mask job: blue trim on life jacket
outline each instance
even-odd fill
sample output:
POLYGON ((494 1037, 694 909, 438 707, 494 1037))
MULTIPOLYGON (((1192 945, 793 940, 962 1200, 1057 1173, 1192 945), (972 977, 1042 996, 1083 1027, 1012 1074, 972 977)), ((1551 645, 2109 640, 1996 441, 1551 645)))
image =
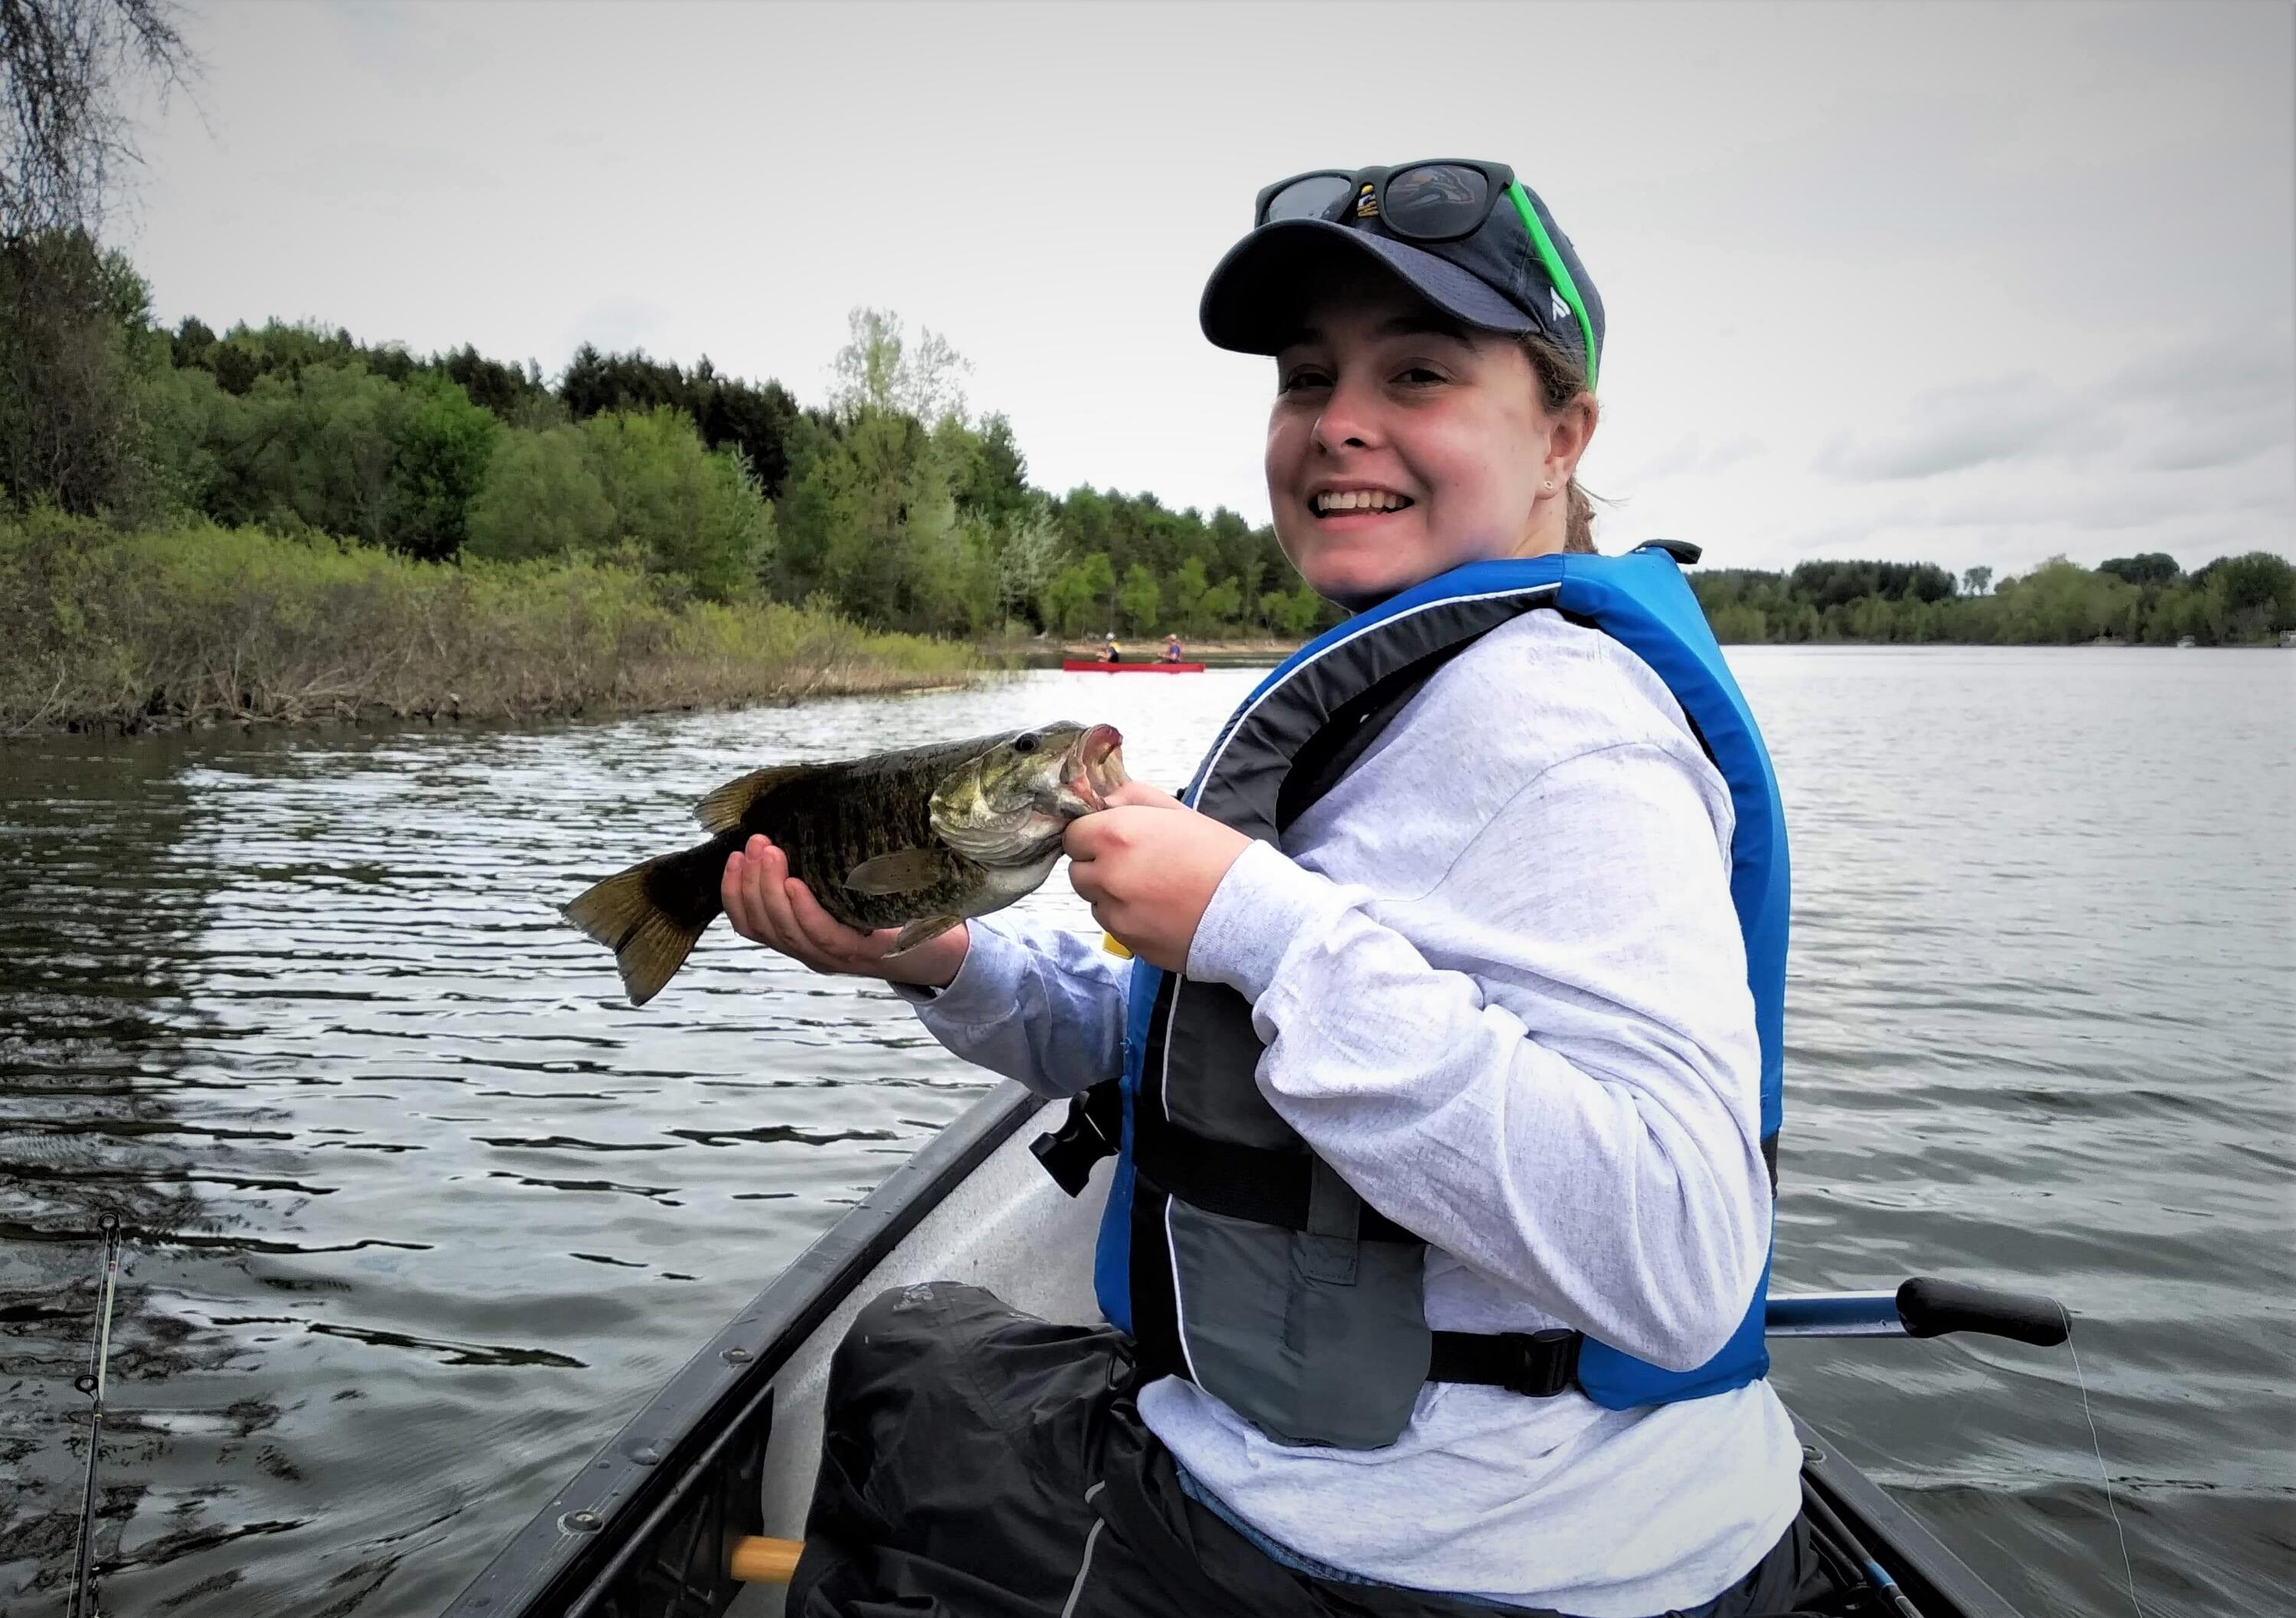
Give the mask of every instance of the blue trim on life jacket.
POLYGON ((1141 1077, 1151 1021, 1162 971, 1136 957, 1132 964, 1123 1050, 1121 1144, 1095 1248, 1095 1285, 1097 1300, 1106 1320, 1128 1335, 1134 1333, 1130 1299, 1130 1224, 1136 1172, 1133 1155, 1135 1098, 1141 1077))
MULTIPOLYGON (((1349 619, 1307 644, 1265 678, 1224 727, 1221 739, 1254 702, 1302 663, 1396 615, 1431 601, 1516 592, 1561 581, 1556 608, 1590 621, 1630 650, 1658 674, 1696 728, 1731 793, 1734 814, 1731 893, 1744 939, 1761 1060, 1760 1134, 1766 1141, 1778 1131, 1783 1116, 1783 1009, 1791 883, 1782 799, 1760 733, 1679 565, 1665 552, 1644 548, 1617 558, 1573 554, 1472 563, 1424 582, 1349 619)), ((1620 1409, 1709 1396, 1760 1379, 1769 1368, 1764 1331, 1768 1269, 1767 1261, 1745 1315, 1722 1351, 1692 1371, 1671 1372, 1588 1337, 1580 1350, 1578 1380, 1590 1400, 1620 1409)), ((1162 973, 1144 962, 1134 962, 1125 1044, 1123 1142, 1095 1251, 1095 1287, 1104 1316, 1120 1329, 1131 1331, 1129 1271, 1134 1101, 1141 1079, 1151 1016, 1162 973)), ((1203 780, 1201 766, 1184 798, 1194 803, 1203 780)), ((1205 765, 1220 752, 1216 739, 1205 765)))

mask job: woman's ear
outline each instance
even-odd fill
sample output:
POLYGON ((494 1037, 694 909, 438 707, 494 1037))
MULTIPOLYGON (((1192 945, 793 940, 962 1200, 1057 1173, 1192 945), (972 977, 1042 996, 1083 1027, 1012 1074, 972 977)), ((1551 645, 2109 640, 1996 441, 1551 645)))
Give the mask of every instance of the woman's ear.
POLYGON ((1541 477, 1552 480, 1557 487, 1567 487, 1593 435, 1599 420, 1599 405, 1593 394, 1582 392, 1551 415, 1547 452, 1541 477))

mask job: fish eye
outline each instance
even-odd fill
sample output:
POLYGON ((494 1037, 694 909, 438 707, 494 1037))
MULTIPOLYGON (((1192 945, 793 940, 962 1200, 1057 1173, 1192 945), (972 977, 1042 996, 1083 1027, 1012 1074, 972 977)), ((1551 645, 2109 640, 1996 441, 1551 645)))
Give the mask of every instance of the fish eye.
POLYGON ((1038 738, 1032 734, 1021 735, 1012 744, 1013 752, 1018 754, 1025 755, 1032 753, 1038 748, 1038 738))

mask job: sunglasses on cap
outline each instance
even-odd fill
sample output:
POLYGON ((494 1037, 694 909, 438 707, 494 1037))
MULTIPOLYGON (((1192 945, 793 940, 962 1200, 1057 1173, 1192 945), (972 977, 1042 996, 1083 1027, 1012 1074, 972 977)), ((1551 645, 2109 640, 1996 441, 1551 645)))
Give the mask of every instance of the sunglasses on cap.
POLYGON ((1475 235, 1505 198, 1520 217, 1549 282, 1578 322, 1585 346, 1590 387, 1596 376, 1597 352, 1593 324, 1579 290, 1530 201, 1507 164, 1466 160, 1426 160, 1398 166, 1307 171, 1262 188, 1255 200, 1254 228, 1290 219, 1312 218, 1341 225, 1358 218, 1376 218, 1389 234, 1409 243, 1439 243, 1475 235))

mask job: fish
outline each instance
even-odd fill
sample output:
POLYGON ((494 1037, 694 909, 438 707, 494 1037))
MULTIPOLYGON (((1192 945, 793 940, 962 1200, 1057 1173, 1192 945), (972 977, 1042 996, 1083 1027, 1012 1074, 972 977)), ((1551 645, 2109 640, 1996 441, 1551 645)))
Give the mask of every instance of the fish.
POLYGON ((644 1006, 663 988, 721 910, 721 879, 728 857, 760 834, 775 842, 826 912, 845 925, 865 931, 899 927, 892 953, 911 949, 962 922, 1013 904, 1044 883, 1061 854, 1068 823, 1105 807, 1106 794, 1126 783, 1119 733, 1111 726, 1062 723, 831 762, 765 767, 731 780, 703 797, 695 811, 710 841, 637 864, 594 884, 562 908, 565 919, 613 952, 632 1006, 644 1006))

